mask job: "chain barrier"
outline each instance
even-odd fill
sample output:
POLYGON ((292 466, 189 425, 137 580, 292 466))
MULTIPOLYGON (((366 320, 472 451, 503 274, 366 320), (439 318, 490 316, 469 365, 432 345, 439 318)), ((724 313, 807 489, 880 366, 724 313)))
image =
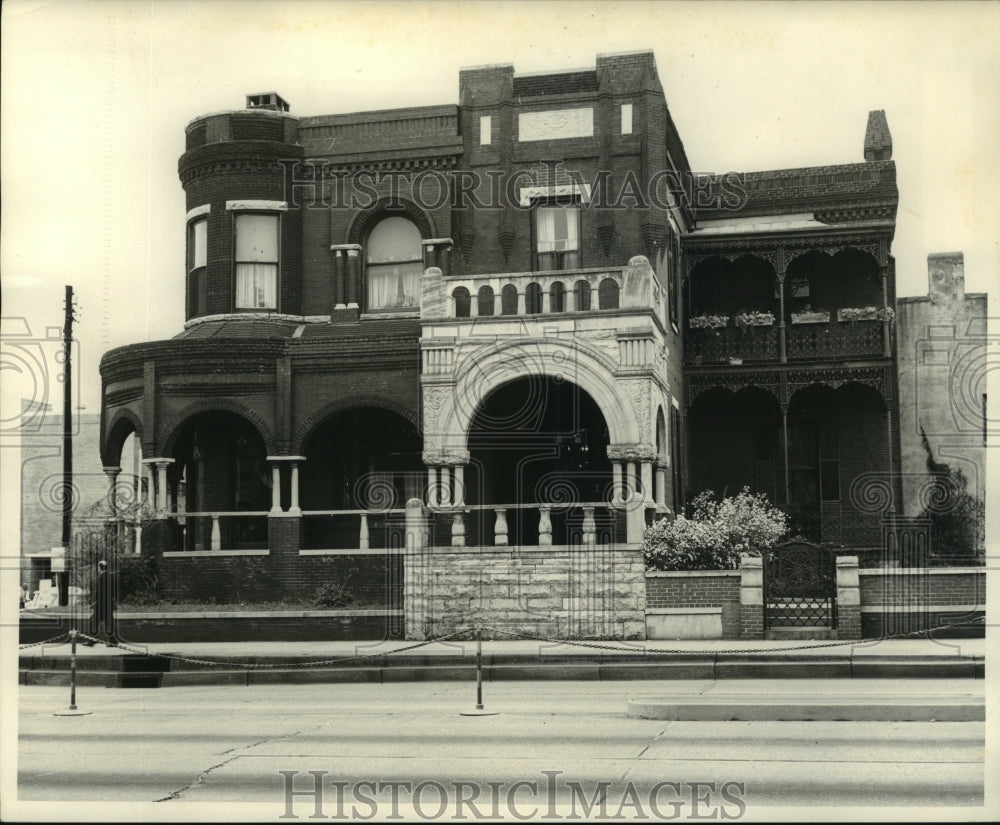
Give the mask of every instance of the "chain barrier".
POLYGON ((563 639, 525 634, 491 626, 482 629, 525 640, 545 642, 555 645, 574 646, 619 652, 689 655, 696 654, 737 654, 780 653, 843 646, 852 646, 930 634, 940 630, 977 624, 985 624, 985 615, 961 622, 941 625, 931 628, 884 636, 822 642, 806 645, 797 645, 792 647, 739 648, 705 650, 687 649, 654 648, 604 644, 597 642, 563 639))
MULTIPOLYGON (((857 645, 926 635, 951 628, 986 623, 985 616, 964 621, 894 635, 848 640, 840 640, 788 647, 702 649, 650 648, 642 643, 632 646, 533 635, 491 626, 465 627, 446 635, 438 636, 388 651, 313 661, 274 663, 236 662, 194 658, 174 654, 151 652, 142 648, 120 643, 113 646, 124 652, 198 665, 228 667, 235 669, 265 670, 280 668, 304 668, 328 666, 395 655, 484 630, 517 639, 600 650, 644 655, 650 653, 674 655, 780 653, 857 645)), ((21 645, 20 650, 47 645, 66 644, 70 636, 68 632, 48 640, 21 645)), ((78 631, 76 639, 105 644, 103 640, 78 631)))
MULTIPOLYGON (((392 655, 416 649, 439 642, 448 640, 472 630, 471 628, 463 628, 450 634, 436 637, 391 650, 382 652, 330 659, 301 662, 282 662, 270 663, 236 662, 217 660, 201 659, 173 654, 153 652, 142 648, 120 643, 114 645, 117 649, 130 653, 198 665, 228 667, 235 669, 265 670, 279 668, 301 668, 325 666, 354 661, 360 661, 392 655)), ((84 639, 97 643, 103 643, 101 640, 80 632, 77 639, 84 639)))
POLYGON ((70 634, 68 631, 60 635, 47 640, 19 645, 19 650, 24 650, 29 648, 53 644, 60 640, 65 640, 60 644, 64 644, 69 641, 70 634))

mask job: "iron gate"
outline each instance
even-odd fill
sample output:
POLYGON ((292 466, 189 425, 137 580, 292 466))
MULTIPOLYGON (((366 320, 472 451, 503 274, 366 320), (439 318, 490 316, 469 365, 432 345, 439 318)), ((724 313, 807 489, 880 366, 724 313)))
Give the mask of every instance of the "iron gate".
POLYGON ((805 541, 794 541, 777 546, 764 560, 765 628, 792 627, 836 627, 836 555, 828 549, 805 541))

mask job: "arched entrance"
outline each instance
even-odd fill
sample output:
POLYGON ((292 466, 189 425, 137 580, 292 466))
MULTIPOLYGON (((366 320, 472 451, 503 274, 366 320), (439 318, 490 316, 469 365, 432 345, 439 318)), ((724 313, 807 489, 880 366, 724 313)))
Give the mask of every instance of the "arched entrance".
POLYGON ((855 478, 865 473, 890 473, 890 457, 887 446, 886 406, 879 392, 872 387, 855 382, 847 382, 836 388, 821 384, 811 384, 796 391, 791 397, 788 408, 788 467, 789 511, 795 523, 793 529, 814 541, 829 541, 860 546, 879 544, 880 513, 868 511, 852 498, 851 491, 855 478))
POLYGON ((734 496, 745 486, 756 492, 765 493, 774 504, 783 504, 783 478, 780 468, 781 413, 775 395, 757 387, 746 387, 735 393, 721 387, 707 390, 695 399, 690 411, 690 485, 692 496, 709 489, 717 495, 734 496))
MULTIPOLYGON (((408 498, 422 497, 425 473, 421 460, 421 437, 413 423, 393 411, 376 407, 358 407, 334 413, 314 428, 304 440, 302 451, 306 459, 301 468, 301 505, 304 511, 371 511, 402 510, 408 498)), ((358 548, 360 513, 350 516, 305 516, 303 546, 309 548, 358 548)), ((386 527, 386 516, 373 513, 368 519, 371 547, 380 547, 386 527)))
POLYGON ((174 492, 177 521, 179 534, 176 545, 189 550, 206 550, 212 547, 213 519, 209 516, 190 516, 185 513, 257 513, 261 515, 224 517, 218 521, 220 547, 227 549, 267 548, 267 518, 262 514, 269 509, 271 500, 271 478, 267 465, 267 451, 264 438, 250 421, 235 412, 218 410, 198 413, 181 423, 168 442, 168 452, 175 460, 168 470, 169 486, 174 492))
MULTIPOLYGON (((607 502, 613 475, 607 453, 609 441, 608 425, 595 400, 575 383, 548 376, 529 376, 510 381, 491 391, 479 405, 472 419, 468 437, 470 461, 465 473, 466 503, 506 505, 552 504, 552 543, 565 544, 570 526, 584 503, 607 502)), ((511 508, 508 517, 510 544, 536 544, 538 539, 538 510, 511 508)))

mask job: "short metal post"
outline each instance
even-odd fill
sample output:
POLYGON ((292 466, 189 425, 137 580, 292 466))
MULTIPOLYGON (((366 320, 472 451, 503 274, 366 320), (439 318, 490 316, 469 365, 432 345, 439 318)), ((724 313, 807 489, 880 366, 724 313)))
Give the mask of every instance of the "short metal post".
POLYGON ((481 627, 476 627, 476 641, 477 645, 476 652, 476 704, 474 710, 463 711, 458 715, 465 716, 492 716, 499 715, 499 711, 488 711, 484 710, 482 691, 482 634, 481 627))
POLYGON ((477 627, 477 689, 476 710, 483 710, 482 693, 482 648, 481 629, 477 627))
POLYGON ((70 680, 71 692, 69 710, 77 711, 76 700, 76 657, 77 635, 78 631, 75 629, 70 629, 71 645, 70 680))
POLYGON ((70 684, 71 690, 70 703, 67 709, 54 712, 54 716, 80 716, 91 715, 91 711, 85 711, 77 709, 76 700, 76 655, 77 637, 80 633, 75 629, 71 629, 69 633, 71 645, 70 678, 70 684))

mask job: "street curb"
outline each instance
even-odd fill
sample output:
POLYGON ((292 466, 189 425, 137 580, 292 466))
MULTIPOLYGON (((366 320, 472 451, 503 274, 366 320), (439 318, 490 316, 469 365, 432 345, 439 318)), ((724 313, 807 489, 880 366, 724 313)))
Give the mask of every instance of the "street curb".
POLYGON ((628 718, 670 721, 868 721, 891 722, 977 722, 985 720, 985 702, 981 697, 932 697, 926 698, 902 696, 870 697, 831 697, 827 698, 787 696, 774 700, 749 699, 738 695, 715 694, 711 696, 669 696, 628 700, 627 713, 628 718))
MULTIPOLYGON (((680 657, 680 662, 657 658, 637 661, 607 661, 600 657, 584 660, 567 658, 541 663, 535 656, 520 660, 510 656, 483 664, 484 682, 513 681, 733 680, 744 679, 895 679, 984 678, 984 657, 858 656, 850 659, 819 657, 804 658, 777 655, 680 657)), ((118 655, 78 662, 77 682, 85 685, 130 686, 120 679, 127 672, 138 675, 128 659, 144 660, 139 670, 160 686, 349 683, 447 682, 475 680, 475 662, 467 658, 432 659, 428 657, 377 658, 337 667, 296 667, 296 657, 278 657, 270 661, 265 657, 220 657, 217 666, 169 660, 151 656, 125 657, 118 655)), ((69 657, 24 655, 20 661, 19 683, 23 685, 51 685, 68 684, 69 657)))

